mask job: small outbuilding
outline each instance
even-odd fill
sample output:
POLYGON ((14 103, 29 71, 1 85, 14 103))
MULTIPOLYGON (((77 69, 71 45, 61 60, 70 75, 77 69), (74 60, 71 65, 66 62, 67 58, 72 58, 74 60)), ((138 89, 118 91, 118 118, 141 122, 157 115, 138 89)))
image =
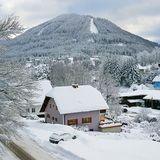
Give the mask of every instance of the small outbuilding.
POLYGON ((153 82, 153 85, 155 89, 160 89, 160 75, 159 75, 155 77, 152 82, 153 82))
POLYGON ((107 104, 106 102, 99 91, 95 88, 89 85, 79 85, 75 84, 71 86, 67 86, 55 87, 48 92, 42 105, 40 112, 45 112, 45 122, 50 123, 55 123, 67 125, 83 125, 88 126, 89 130, 98 130, 101 119, 103 119, 107 109, 109 109, 107 104))
POLYGON ((109 124, 100 124, 99 129, 99 131, 103 132, 107 132, 118 133, 122 131, 122 127, 121 129, 122 125, 121 123, 111 123, 109 124))

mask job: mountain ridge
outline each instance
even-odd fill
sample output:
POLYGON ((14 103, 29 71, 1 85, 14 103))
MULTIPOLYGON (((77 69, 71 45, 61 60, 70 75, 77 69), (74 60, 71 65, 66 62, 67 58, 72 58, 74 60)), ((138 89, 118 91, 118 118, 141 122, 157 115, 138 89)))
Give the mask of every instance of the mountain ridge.
POLYGON ((38 25, 26 31, 12 40, 8 43, 9 49, 7 55, 14 56, 19 56, 42 55, 75 55, 79 54, 96 55, 104 55, 108 53, 114 54, 127 55, 134 55, 139 52, 144 50, 151 51, 154 47, 159 46, 158 44, 145 39, 139 36, 133 34, 122 29, 110 21, 103 18, 96 18, 92 16, 88 15, 68 14, 64 14, 52 19, 48 21, 38 25), (98 33, 91 33, 91 26, 92 24, 96 28, 98 33))

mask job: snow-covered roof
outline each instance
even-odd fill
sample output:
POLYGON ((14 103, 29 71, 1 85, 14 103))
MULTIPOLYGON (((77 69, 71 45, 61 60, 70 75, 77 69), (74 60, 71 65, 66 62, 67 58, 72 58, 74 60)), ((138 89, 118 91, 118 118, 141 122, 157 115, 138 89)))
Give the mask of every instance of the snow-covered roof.
POLYGON ((108 128, 117 127, 121 127, 123 125, 120 123, 112 123, 110 124, 103 124, 98 126, 101 128, 108 128))
POLYGON ((151 90, 147 89, 149 90, 140 90, 130 91, 123 93, 119 93, 119 97, 126 97, 139 96, 143 96, 148 95, 151 90))
POLYGON ((150 70, 152 66, 150 65, 145 66, 141 66, 139 63, 137 66, 140 70, 150 70))
MULTIPOLYGON (((160 90, 148 89, 139 89, 134 91, 132 90, 128 90, 127 92, 119 93, 119 97, 131 97, 140 96, 144 96, 143 100, 144 99, 147 99, 160 100, 160 90)), ((127 100, 131 103, 135 103, 131 101, 133 100, 127 100)), ((138 101, 140 100, 138 99, 137 99, 138 101)))
POLYGON ((99 91, 95 88, 89 85, 80 85, 82 86, 78 86, 78 88, 74 88, 71 86, 54 87, 51 91, 50 91, 45 95, 48 97, 54 98, 55 101, 57 106, 60 113, 61 114, 73 113, 80 112, 92 111, 104 109, 108 109, 108 106, 106 102, 99 91))
POLYGON ((41 105, 43 102, 45 98, 45 96, 48 92, 49 91, 53 88, 52 87, 49 80, 41 80, 36 83, 37 87, 37 91, 34 93, 36 94, 34 98, 32 100, 35 106, 36 105, 41 105))
POLYGON ((141 99, 128 99, 127 101, 130 103, 143 103, 145 101, 141 99))
POLYGON ((160 100, 160 90, 152 90, 148 95, 143 98, 143 99, 147 99, 160 100))
POLYGON ((134 84, 133 83, 129 89, 129 91, 142 90, 146 90, 150 88, 148 87, 143 84, 140 85, 134 84))
POLYGON ((153 80, 153 82, 160 82, 160 75, 156 76, 153 80))

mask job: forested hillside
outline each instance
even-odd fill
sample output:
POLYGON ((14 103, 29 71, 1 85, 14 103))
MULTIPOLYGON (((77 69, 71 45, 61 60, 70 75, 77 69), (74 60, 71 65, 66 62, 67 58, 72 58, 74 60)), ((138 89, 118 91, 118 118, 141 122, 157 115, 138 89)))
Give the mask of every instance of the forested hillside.
POLYGON ((12 56, 18 56, 43 55, 41 56, 48 55, 75 55, 79 54, 84 55, 104 55, 109 53, 113 54, 130 55, 136 55, 134 54, 145 50, 150 51, 159 44, 144 39, 138 36, 132 34, 122 29, 111 22, 105 19, 99 18, 95 18, 91 16, 87 16, 74 14, 65 14, 67 15, 62 15, 30 29, 26 31, 26 32, 15 38, 11 41, 7 43, 9 49, 7 55, 12 56))

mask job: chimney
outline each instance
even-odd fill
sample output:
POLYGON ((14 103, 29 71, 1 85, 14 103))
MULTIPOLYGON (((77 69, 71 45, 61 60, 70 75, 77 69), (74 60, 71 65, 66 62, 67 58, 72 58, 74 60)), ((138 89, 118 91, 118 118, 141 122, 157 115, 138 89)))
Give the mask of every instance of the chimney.
POLYGON ((74 88, 78 88, 78 84, 72 84, 73 89, 74 88))

